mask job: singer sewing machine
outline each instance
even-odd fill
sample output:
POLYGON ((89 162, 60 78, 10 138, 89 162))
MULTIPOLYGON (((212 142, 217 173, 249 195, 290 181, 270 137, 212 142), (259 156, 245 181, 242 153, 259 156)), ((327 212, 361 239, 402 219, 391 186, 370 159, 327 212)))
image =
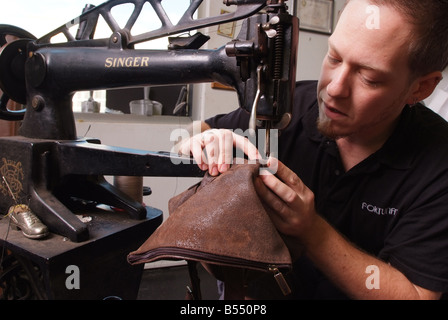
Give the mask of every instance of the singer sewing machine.
MULTIPOLYGON (((296 54, 298 39, 298 19, 287 12, 286 0, 223 0, 226 5, 235 7, 234 12, 211 17, 195 19, 194 15, 203 0, 193 0, 177 24, 173 24, 165 13, 161 0, 112 0, 97 6, 87 6, 79 17, 38 39, 24 30, 7 25, 0 25, 0 43, 5 46, 0 55, 0 87, 3 92, 0 102, 0 118, 8 120, 22 120, 19 136, 0 138, 0 170, 9 182, 16 198, 27 196, 30 208, 53 232, 64 236, 75 242, 82 242, 90 237, 86 226, 72 212, 73 199, 81 199, 110 205, 125 210, 132 219, 145 219, 147 210, 141 204, 131 199, 104 179, 104 175, 145 176, 199 176, 203 174, 193 162, 173 161, 174 154, 126 149, 103 145, 96 139, 82 139, 77 136, 72 105, 74 92, 117 88, 211 82, 218 82, 235 89, 240 107, 251 113, 251 129, 259 122, 267 129, 285 127, 290 120, 296 69, 296 54), (237 38, 217 50, 200 50, 209 37, 199 33, 187 37, 180 36, 174 39, 167 50, 134 50, 136 44, 205 27, 243 19, 244 23, 237 38), (135 35, 131 31, 143 7, 147 2, 151 5, 161 22, 161 28, 135 35), (134 4, 134 9, 124 28, 120 27, 111 14, 112 8, 125 3, 134 4), (111 29, 110 38, 95 39, 95 31, 100 15, 111 29), (24 110, 15 111, 7 109, 9 99, 27 106, 24 110), (51 43, 51 38, 62 34, 67 40, 62 43, 51 43), (76 36, 70 31, 73 26, 77 27, 76 36), (14 36, 16 40, 8 41, 6 35, 14 36)), ((0 210, 5 213, 11 204, 11 197, 4 185, 0 185, 0 210)))

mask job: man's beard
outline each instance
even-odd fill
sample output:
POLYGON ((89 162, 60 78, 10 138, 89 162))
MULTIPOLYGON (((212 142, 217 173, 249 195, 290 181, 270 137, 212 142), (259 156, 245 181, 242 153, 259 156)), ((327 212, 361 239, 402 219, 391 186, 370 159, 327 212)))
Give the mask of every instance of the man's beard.
POLYGON ((320 133, 326 137, 333 140, 337 140, 337 139, 345 137, 346 135, 336 132, 335 128, 332 126, 331 122, 332 120, 330 119, 325 115, 323 110, 319 109, 319 116, 316 122, 317 128, 320 133))
POLYGON ((330 120, 322 120, 319 118, 316 122, 318 131, 323 135, 328 138, 334 140, 335 140, 339 137, 334 131, 331 127, 330 122, 330 120))

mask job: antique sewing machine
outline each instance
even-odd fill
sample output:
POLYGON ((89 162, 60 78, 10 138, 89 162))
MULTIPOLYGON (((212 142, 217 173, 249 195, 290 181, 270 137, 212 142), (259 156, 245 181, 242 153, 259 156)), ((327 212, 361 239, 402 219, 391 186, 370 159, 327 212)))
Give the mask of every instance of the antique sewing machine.
MULTIPOLYGON (((89 239, 88 228, 73 213, 74 199, 97 202, 124 209, 131 219, 145 219, 147 213, 142 204, 131 199, 105 180, 104 175, 141 176, 199 176, 203 174, 195 164, 174 164, 173 157, 180 157, 166 152, 154 152, 106 146, 97 139, 78 138, 72 108, 72 98, 75 92, 103 89, 210 82, 218 82, 233 88, 238 96, 239 106, 251 113, 251 128, 255 128, 256 121, 268 129, 287 126, 290 118, 294 87, 298 36, 298 19, 287 12, 286 0, 224 0, 225 4, 235 8, 234 12, 211 17, 195 19, 194 15, 203 0, 193 0, 177 24, 173 24, 164 11, 162 0, 112 0, 97 6, 87 6, 79 17, 38 39, 22 29, 7 25, 0 25, 0 41, 3 48, 0 55, 0 87, 3 92, 0 102, 0 118, 8 120, 22 120, 19 136, 0 138, 0 172, 8 181, 16 198, 27 198, 30 207, 52 232, 68 238, 75 243, 89 239), (209 37, 199 33, 189 36, 173 37, 168 50, 134 50, 136 44, 167 36, 177 35, 197 29, 241 19, 245 19, 238 37, 224 46, 215 50, 200 49, 209 37), (135 35, 131 31, 143 7, 147 2, 151 5, 161 22, 160 28, 135 35), (127 3, 134 4, 134 9, 124 28, 120 27, 111 13, 112 8, 127 3), (95 31, 100 15, 111 29, 110 38, 95 39, 95 31), (27 106, 21 111, 8 110, 6 103, 10 100, 27 106), (51 38, 62 34, 67 40, 62 43, 51 43, 51 38), (16 40, 8 41, 7 35, 14 36, 16 40), (73 25, 77 28, 75 36, 72 31, 73 25)), ((0 187, 0 210, 5 213, 11 204, 11 195, 2 183, 0 187)))

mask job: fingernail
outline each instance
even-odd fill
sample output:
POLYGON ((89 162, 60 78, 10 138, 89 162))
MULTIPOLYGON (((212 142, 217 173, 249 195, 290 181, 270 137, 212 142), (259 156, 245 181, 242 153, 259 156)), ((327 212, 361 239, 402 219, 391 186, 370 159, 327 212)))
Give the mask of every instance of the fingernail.
POLYGON ((266 165, 268 168, 271 164, 271 158, 270 156, 267 160, 266 165))

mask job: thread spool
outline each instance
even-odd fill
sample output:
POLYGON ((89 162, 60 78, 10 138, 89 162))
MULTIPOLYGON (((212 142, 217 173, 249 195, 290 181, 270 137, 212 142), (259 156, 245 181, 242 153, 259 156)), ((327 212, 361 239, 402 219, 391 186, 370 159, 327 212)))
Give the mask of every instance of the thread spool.
POLYGON ((137 176, 114 176, 114 186, 121 191, 137 202, 142 203, 143 201, 143 177, 137 176))

